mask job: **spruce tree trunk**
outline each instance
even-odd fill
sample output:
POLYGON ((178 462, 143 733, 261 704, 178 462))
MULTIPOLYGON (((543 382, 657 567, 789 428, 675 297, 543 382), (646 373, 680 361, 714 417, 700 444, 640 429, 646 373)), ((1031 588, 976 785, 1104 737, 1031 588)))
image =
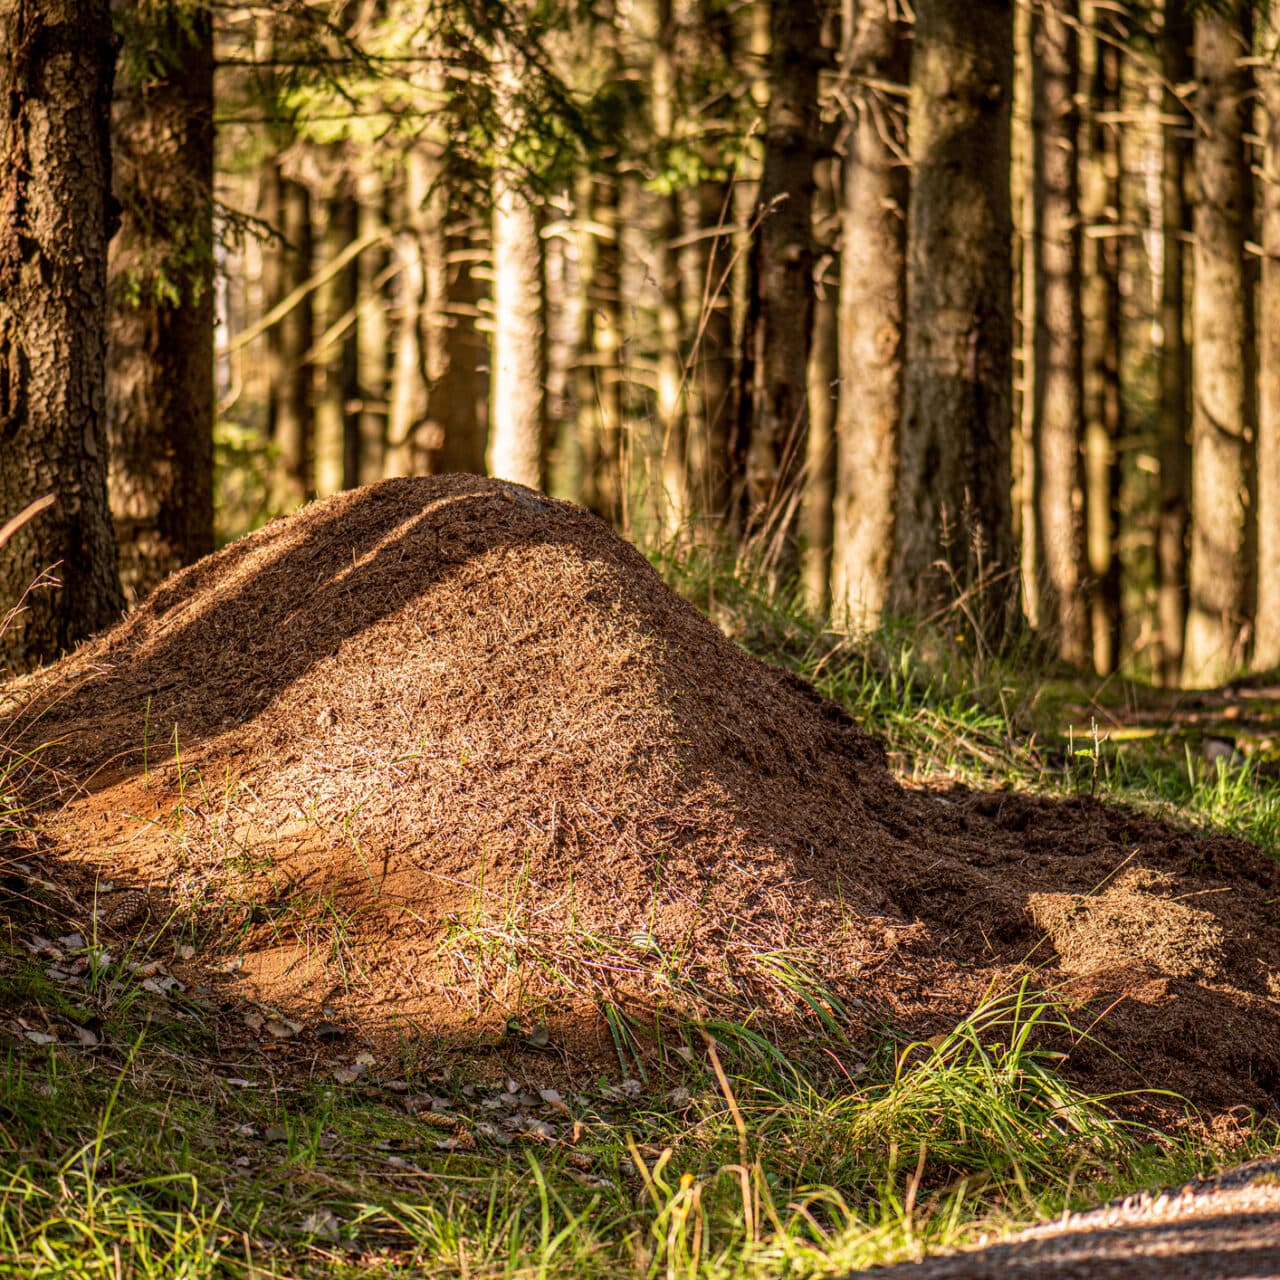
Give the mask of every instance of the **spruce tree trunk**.
POLYGON ((1257 465, 1258 571, 1254 666, 1262 671, 1280 666, 1280 19, 1274 15, 1259 37, 1259 51, 1263 60, 1258 76, 1261 99, 1260 123, 1263 142, 1262 151, 1261 231, 1263 255, 1259 318, 1260 401, 1258 408, 1257 465))
POLYGON ((448 412, 442 464, 445 471, 483 473, 485 468, 488 394, 487 342, 476 326, 483 289, 474 269, 478 252, 478 229, 472 217, 456 214, 447 231, 447 268, 448 324, 446 332, 446 368, 437 391, 448 412))
MULTIPOLYGON (((275 502, 279 510, 288 512, 315 496, 314 471, 314 405, 312 395, 313 370, 306 359, 314 339, 314 295, 309 291, 278 321, 273 372, 270 433, 280 453, 275 502)), ((272 307, 308 281, 312 272, 313 241, 310 191, 304 184, 280 175, 280 231, 285 243, 278 251, 283 258, 279 287, 281 296, 268 299, 272 307)))
POLYGON ((1176 687, 1181 675, 1187 600, 1187 543, 1190 501, 1190 453, 1188 430, 1190 415, 1190 353, 1186 338, 1186 240, 1190 230, 1190 204, 1187 197, 1187 177, 1191 161, 1191 119, 1175 87, 1188 83, 1194 74, 1191 52, 1193 29, 1187 0, 1165 0, 1161 52, 1162 75, 1164 80, 1161 173, 1162 230, 1163 244, 1160 314, 1162 339, 1159 354, 1160 399, 1159 420, 1160 506, 1156 553, 1159 674, 1163 684, 1176 687))
POLYGON ((428 475, 438 470, 444 443, 448 411, 431 392, 444 370, 447 251, 443 213, 443 189, 438 185, 439 161, 422 143, 408 150, 405 159, 401 222, 394 245, 397 259, 395 357, 392 374, 385 474, 389 476, 428 475))
POLYGON ((907 170, 896 151, 906 149, 906 119, 899 102, 880 88, 882 84, 906 85, 910 49, 895 4, 883 0, 858 5, 855 26, 850 15, 848 63, 851 72, 854 114, 843 164, 842 236, 839 333, 839 393, 832 582, 833 614, 857 632, 877 627, 888 595, 892 558, 902 400, 907 194, 907 170))
POLYGON ((838 291, 839 272, 835 260, 834 239, 837 222, 838 179, 835 161, 823 158, 815 167, 814 227, 817 243, 823 247, 823 257, 816 272, 811 346, 807 375, 808 423, 802 513, 803 554, 802 579, 806 604, 815 614, 826 614, 830 604, 835 474, 835 427, 839 386, 838 291))
POLYGON ((976 590, 972 603, 987 641, 1003 640, 1018 600, 1011 496, 1012 328, 1010 132, 1013 62, 1010 0, 920 0, 911 65, 910 127, 911 182, 907 248, 906 358, 898 493, 894 529, 893 607, 904 614, 930 610, 954 601, 960 591, 976 590))
POLYGON ((542 256, 535 209, 511 173, 499 172, 495 177, 492 235, 494 320, 493 324, 490 425, 487 462, 490 475, 541 489, 544 478, 544 340, 542 298, 542 256))
POLYGON ((804 457, 807 426, 806 381, 813 304, 811 212, 817 132, 817 58, 820 29, 818 6, 811 0, 794 3, 772 0, 770 14, 769 97, 765 115, 764 162, 756 204, 741 371, 744 410, 746 527, 749 533, 768 531, 780 552, 783 575, 795 568, 793 518, 804 457))
POLYGON ((1253 616, 1251 503, 1252 463, 1248 433, 1253 425, 1253 275, 1244 244, 1251 231, 1250 179, 1244 141, 1249 105, 1250 76, 1241 62, 1249 54, 1249 8, 1238 2, 1228 13, 1204 12, 1196 21, 1197 110, 1194 289, 1193 316, 1192 524, 1189 575, 1190 592, 1183 677, 1192 688, 1219 684, 1244 664, 1249 625, 1253 616))
POLYGON ((112 114, 113 180, 122 220, 108 257, 107 390, 110 498, 120 550, 120 574, 127 601, 137 601, 172 572, 213 551, 213 143, 213 46, 211 17, 207 10, 184 11, 168 3, 124 10, 126 59, 116 82, 112 114))
MULTIPOLYGON (((315 357, 315 471, 317 495, 326 496, 347 487, 347 477, 352 468, 352 457, 358 438, 355 421, 355 405, 358 395, 354 333, 354 309, 356 304, 358 264, 354 259, 315 290, 318 324, 315 357)), ((328 265, 354 241, 358 233, 358 208, 353 200, 339 196, 315 204, 323 213, 323 223, 315 229, 321 244, 321 264, 328 265)))
POLYGON ((1094 669, 1099 675, 1114 671, 1121 651, 1121 565, 1118 554, 1120 489, 1119 444, 1124 429, 1120 382, 1121 307, 1120 278, 1122 241, 1119 233, 1123 205, 1121 134, 1118 126, 1104 118, 1121 107, 1121 57, 1117 44, 1125 38, 1126 28, 1110 9, 1096 4, 1089 10, 1085 73, 1090 89, 1081 196, 1082 214, 1088 230, 1085 277, 1082 288, 1084 380, 1086 533, 1088 552, 1088 592, 1094 669))
POLYGON ((9 612, 41 573, 55 566, 61 589, 41 588, 29 596, 26 610, 0 634, 0 666, 18 671, 54 657, 117 618, 123 606, 106 481, 105 320, 110 178, 109 117, 115 47, 106 0, 4 0, 0 5, 0 75, 6 106, 0 117, 0 465, 0 518, 13 517, 35 498, 52 493, 57 501, 0 548, 0 611, 9 612))
MULTIPOLYGON (((359 386, 358 447, 353 484, 363 484, 382 478, 384 471, 387 429, 389 333, 388 329, 385 280, 388 254, 381 249, 369 248, 358 258, 357 374, 359 386)), ((359 184, 359 236, 364 240, 385 228, 385 189, 380 172, 375 170, 361 177, 359 184)))
POLYGON ((1036 572, 1039 627, 1065 661, 1080 666, 1090 657, 1088 609, 1082 595, 1082 572, 1086 563, 1083 478, 1081 243, 1077 157, 1078 113, 1076 107, 1079 73, 1078 4, 1065 0, 1060 5, 1037 8, 1032 15, 1033 199, 1037 220, 1032 230, 1032 269, 1035 293, 1031 420, 1035 537, 1040 559, 1036 572))

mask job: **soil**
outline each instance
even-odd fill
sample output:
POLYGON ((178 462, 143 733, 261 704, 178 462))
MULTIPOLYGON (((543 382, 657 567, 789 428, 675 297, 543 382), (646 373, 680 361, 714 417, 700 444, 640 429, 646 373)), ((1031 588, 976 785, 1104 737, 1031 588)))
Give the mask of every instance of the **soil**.
POLYGON ((11 740, 42 749, 33 779, 52 854, 108 914, 117 896, 145 890, 152 920, 196 914, 205 930, 187 981, 206 980, 214 953, 238 991, 311 1023, 321 1018, 373 1038, 419 1032, 433 1044, 495 1044, 509 1029, 588 1068, 615 1047, 602 1005, 640 1013, 663 1005, 706 1017, 761 1004, 781 1037, 813 1041, 813 1003, 838 1000, 858 1032, 931 1036, 1024 974, 1080 1003, 1068 1071, 1097 1092, 1147 1087, 1181 1096, 1145 1099, 1145 1113, 1173 1124, 1191 1102, 1208 1124, 1280 1100, 1280 867, 1258 849, 1083 798, 1064 802, 1012 793, 907 790, 889 774, 881 744, 803 682, 746 655, 668 588, 635 550, 584 510, 499 481, 451 476, 387 481, 316 503, 235 543, 168 580, 124 622, 52 667, 0 690, 0 716, 16 719, 11 740))
POLYGON ((1214 1178, 1162 1192, 1144 1194, 1029 1231, 999 1244, 860 1274, 876 1276, 876 1280, 1132 1280, 1270 1280, 1280 1276, 1280 1159, 1268 1157, 1214 1178))

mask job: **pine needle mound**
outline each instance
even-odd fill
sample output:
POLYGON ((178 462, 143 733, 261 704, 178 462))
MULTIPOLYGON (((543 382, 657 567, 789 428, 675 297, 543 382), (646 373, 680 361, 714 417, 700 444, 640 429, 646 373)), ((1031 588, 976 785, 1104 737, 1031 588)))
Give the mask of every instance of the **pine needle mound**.
POLYGON ((508 1015, 550 1027, 558 1044, 602 1035, 594 1008, 669 1005, 708 1018, 755 1008, 797 1036, 813 1036, 816 1009, 846 1019, 850 1035, 886 1020, 927 1033, 965 1014, 989 987, 1038 966, 1046 983, 1110 1012, 1103 1037, 1124 1053, 1078 1045, 1078 1070, 1100 1088, 1152 1083, 1211 1108, 1267 1105, 1280 1087, 1280 934, 1273 905, 1276 865, 1241 842, 1198 837, 1116 809, 1006 795, 913 793, 890 778, 880 744, 800 680, 747 656, 666 585, 636 551, 584 510, 506 483, 468 476, 391 480, 315 503, 172 577, 119 627, 10 692, 26 734, 59 741, 50 758, 83 786, 47 821, 63 855, 119 882, 164 888, 178 908, 198 901, 245 906, 226 942, 245 955, 240 977, 259 998, 463 1037, 502 1026, 508 1015), (1213 1022, 1189 1037, 1187 1020, 1213 1022))

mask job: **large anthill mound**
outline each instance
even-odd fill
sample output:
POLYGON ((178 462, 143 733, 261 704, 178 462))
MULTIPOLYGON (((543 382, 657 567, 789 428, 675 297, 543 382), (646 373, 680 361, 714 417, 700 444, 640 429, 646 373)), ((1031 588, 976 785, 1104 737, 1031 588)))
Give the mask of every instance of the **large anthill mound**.
POLYGON ((1172 1087, 1211 1109, 1273 1103, 1280 1088, 1280 948, 1274 863, 1246 844, 1191 835, 1096 803, 905 791, 889 777, 880 745, 800 681, 747 656, 666 587, 638 553, 587 512, 502 482, 456 476, 386 482, 312 505, 176 575, 118 628, 16 690, 31 740, 59 739, 51 755, 82 788, 48 821, 65 859, 80 859, 119 885, 148 885, 180 908, 194 896, 220 903, 246 956, 241 979, 272 999, 464 1037, 531 1010, 559 1036, 593 999, 695 1001, 712 1013, 753 1002, 799 1024, 806 971, 862 1017, 929 1032, 967 1011, 993 980, 1007 981, 1028 964, 1108 1016, 1074 1058, 1088 1084, 1172 1087), (239 898, 257 904, 242 918, 228 907, 239 898))

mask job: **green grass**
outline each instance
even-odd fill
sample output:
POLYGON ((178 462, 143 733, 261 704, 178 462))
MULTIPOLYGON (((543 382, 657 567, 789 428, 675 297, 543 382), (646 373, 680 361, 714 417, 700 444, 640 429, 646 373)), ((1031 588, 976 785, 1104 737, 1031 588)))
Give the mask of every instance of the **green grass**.
MULTIPOLYGON (((0 917, 0 1277, 343 1277, 356 1275, 734 1280, 835 1275, 940 1249, 1146 1187, 1172 1184, 1275 1145, 1275 1128, 1259 1127, 1243 1148, 1158 1135, 1118 1116, 1116 1099, 1085 1096, 1068 1082, 1050 1045, 1070 1040, 1071 1007, 1028 986, 992 993, 949 1033, 924 1044, 854 1033, 839 996, 825 989, 800 950, 758 955, 756 967, 813 1028, 809 1054, 789 1050, 773 1038, 762 1011, 688 1002, 649 1025, 610 999, 615 977, 649 946, 645 937, 544 936, 515 900, 498 917, 463 912, 444 944, 463 996, 489 1001, 497 988, 518 1014, 508 1040, 541 1050, 538 1018, 552 997, 579 997, 606 1018, 618 1061, 605 1077, 557 1081, 554 1094, 505 1077, 519 1058, 484 1057, 406 1033, 398 1062, 359 1062, 360 1045, 316 1046, 310 1070, 279 1071, 272 1054, 241 1049, 243 1009, 147 991, 126 964, 149 956, 94 957, 78 986, 57 979, 20 944, 45 918, 35 892, 4 903, 0 917)), ((812 619, 794 601, 760 592, 749 574, 693 558, 663 563, 665 573, 746 647, 803 675, 886 741, 896 768, 912 778, 1103 797, 1242 835, 1280 852, 1280 790, 1261 755, 1220 769, 1203 763, 1196 740, 1178 732, 1111 741, 1070 710, 1108 696, 1026 650, 996 658, 961 617, 916 630, 887 629, 855 645, 812 619)), ((258 923, 345 964, 353 922, 325 899, 283 890, 258 923)), ((0 836, 24 840, 21 790, 33 761, 0 757, 0 836)), ((650 966, 677 996, 698 983, 675 953, 650 966)), ((195 918, 172 922, 161 946, 198 927, 195 918)), ((531 1057, 544 1081, 554 1055, 531 1057)), ((181 841, 181 811, 169 821, 181 841)))

